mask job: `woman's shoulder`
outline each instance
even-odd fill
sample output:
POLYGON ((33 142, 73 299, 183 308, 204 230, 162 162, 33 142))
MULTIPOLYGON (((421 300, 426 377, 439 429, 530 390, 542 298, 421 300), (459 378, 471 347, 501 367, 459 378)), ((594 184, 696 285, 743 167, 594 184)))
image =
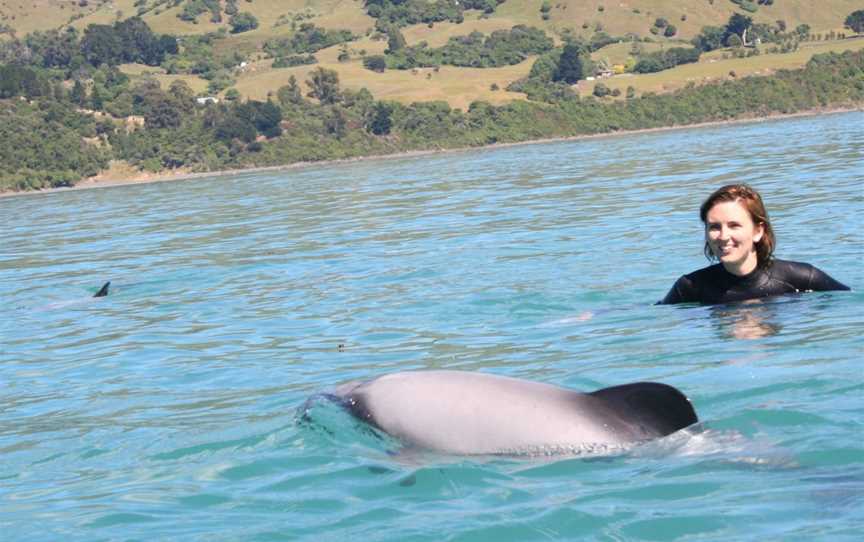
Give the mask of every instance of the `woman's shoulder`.
POLYGON ((681 276, 676 281, 663 300, 659 301, 658 304, 674 304, 686 302, 702 302, 704 297, 703 291, 710 282, 716 279, 718 268, 721 264, 715 264, 681 276))
POLYGON ((816 269, 814 265, 808 263, 774 258, 771 261, 771 268, 775 269, 796 271, 816 269))
POLYGON ((832 278, 826 273, 810 263, 774 259, 769 269, 772 278, 789 284, 802 291, 813 290, 817 291, 840 290, 848 290, 848 287, 832 278))
POLYGON ((808 263, 778 259, 771 260, 771 264, 768 269, 772 277, 783 280, 789 280, 796 279, 799 281, 808 281, 816 269, 814 266, 808 263))

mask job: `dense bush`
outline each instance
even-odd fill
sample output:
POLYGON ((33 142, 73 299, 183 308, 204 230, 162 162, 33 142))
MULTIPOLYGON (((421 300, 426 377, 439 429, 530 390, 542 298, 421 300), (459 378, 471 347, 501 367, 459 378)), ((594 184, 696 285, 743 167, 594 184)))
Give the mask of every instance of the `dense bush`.
POLYGON ((80 52, 89 63, 97 67, 102 64, 114 65, 122 63, 133 62, 155 66, 161 64, 167 54, 173 54, 177 52, 176 40, 170 36, 158 36, 154 34, 143 20, 138 17, 134 17, 111 25, 92 24, 86 27, 80 45, 80 52))
POLYGON ((231 28, 230 32, 236 34, 241 33, 256 29, 259 25, 257 18, 252 13, 246 12, 239 12, 229 18, 229 24, 231 28))
POLYGON ((140 63, 153 66, 160 65, 166 57, 178 53, 178 45, 174 36, 154 34, 146 23, 137 16, 110 24, 89 24, 80 36, 77 30, 70 27, 63 30, 51 30, 29 34, 23 39, 0 40, 0 63, 6 63, 64 70, 68 79, 74 72, 104 65, 115 65, 123 63, 140 63))
POLYGON ((277 58, 272 65, 273 68, 293 67, 303 65, 309 65, 317 63, 317 59, 312 55, 291 55, 277 58))
POLYGON ((439 48, 428 48, 424 42, 417 46, 389 49, 386 57, 388 69, 401 69, 446 65, 486 68, 517 64, 531 55, 543 53, 553 48, 553 42, 542 30, 522 25, 518 25, 509 30, 497 30, 487 37, 477 31, 468 35, 451 37, 445 45, 439 48))
POLYGON ((50 78, 46 75, 28 67, 13 65, 0 65, 0 99, 21 96, 28 98, 32 98, 42 96, 51 96, 53 91, 50 78))
POLYGON ((91 117, 75 112, 68 103, 56 102, 51 99, 34 106, 16 100, 0 101, 0 184, 0 190, 23 190, 72 185, 83 177, 94 175, 108 166, 109 153, 106 149, 86 142, 83 137, 96 137, 95 121, 91 117))
MULTIPOLYGON (((200 15, 207 12, 211 12, 211 21, 216 22, 221 22, 221 8, 219 0, 187 0, 183 5, 183 7, 177 15, 179 19, 189 22, 195 22, 200 15)), ((181 0, 177 0, 175 4, 179 4, 181 0)))
POLYGON ((387 62, 384 55, 372 55, 364 58, 363 63, 364 67, 372 71, 378 72, 380 73, 384 72, 387 66, 387 62))
MULTIPOLYGON (((519 101, 500 106, 474 101, 466 112, 451 108, 446 102, 403 104, 375 101, 368 91, 342 91, 334 71, 314 69, 307 84, 313 87, 315 102, 304 99, 295 79, 278 91, 279 103, 254 101, 195 106, 189 87, 178 84, 165 91, 155 81, 145 80, 132 87, 108 82, 114 77, 106 67, 100 78, 106 96, 120 88, 118 96, 127 96, 130 109, 146 118, 145 126, 128 133, 111 122, 79 113, 67 98, 34 97, 32 103, 14 98, 0 101, 0 185, 4 189, 25 189, 70 184, 105 167, 109 158, 120 159, 153 171, 182 167, 194 172, 396 152, 409 149, 452 148, 531 139, 687 124, 775 113, 789 113, 821 107, 860 106, 864 101, 864 51, 815 56, 802 71, 780 71, 772 77, 751 77, 702 86, 692 86, 671 94, 636 96, 629 88, 626 101, 579 99, 566 84, 527 78, 519 83, 537 102, 519 101), (101 143, 108 137, 111 147, 101 143)), ((83 88, 84 99, 93 99, 83 88)))
POLYGON ((224 88, 233 84, 230 77, 230 72, 244 60, 244 56, 234 48, 217 48, 216 44, 225 38, 224 34, 214 33, 204 34, 204 35, 184 37, 182 50, 176 55, 171 55, 162 65, 171 74, 192 74, 197 75, 213 83, 217 90, 224 88))
POLYGON ((317 27, 311 23, 304 23, 288 38, 277 38, 266 41, 263 49, 272 56, 277 57, 307 53, 311 54, 328 47, 353 40, 355 36, 348 30, 330 30, 317 27))
POLYGON ((858 10, 851 13, 845 20, 844 25, 853 31, 857 33, 864 33, 864 10, 858 10))
POLYGON ((681 64, 692 63, 699 61, 701 52, 698 48, 687 48, 675 47, 670 49, 642 55, 632 70, 637 73, 650 73, 657 72, 674 67, 681 64))
POLYGON ((365 0, 365 6, 368 16, 377 19, 376 26, 380 31, 385 32, 390 28, 422 23, 431 23, 447 21, 458 23, 464 22, 464 10, 475 9, 481 10, 488 14, 494 12, 498 4, 503 3, 504 0, 463 0, 456 2, 449 0, 365 0))
POLYGON ((704 52, 714 50, 726 45, 731 36, 738 36, 740 40, 745 30, 749 29, 753 25, 752 18, 735 13, 730 18, 724 27, 707 26, 702 28, 701 32, 692 41, 693 45, 704 52))

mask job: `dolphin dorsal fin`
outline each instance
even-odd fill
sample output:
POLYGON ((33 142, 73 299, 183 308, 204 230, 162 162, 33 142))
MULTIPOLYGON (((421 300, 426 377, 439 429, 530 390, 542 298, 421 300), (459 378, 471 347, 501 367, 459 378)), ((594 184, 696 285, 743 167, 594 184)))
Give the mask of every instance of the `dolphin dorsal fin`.
POLYGON ((645 433, 645 439, 654 436, 666 436, 698 422, 698 418, 690 401, 680 390, 666 384, 650 382, 640 382, 601 389, 589 394, 606 402, 625 419, 638 424, 645 433))
POLYGON ((111 282, 112 281, 107 281, 93 297, 96 298, 100 297, 104 297, 108 295, 111 282))

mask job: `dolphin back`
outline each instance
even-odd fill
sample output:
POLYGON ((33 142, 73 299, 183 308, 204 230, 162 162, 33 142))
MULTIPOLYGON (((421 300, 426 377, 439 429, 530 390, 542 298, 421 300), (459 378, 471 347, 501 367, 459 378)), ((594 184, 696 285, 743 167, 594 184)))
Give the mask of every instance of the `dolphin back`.
POLYGON ((587 394, 602 400, 614 410, 622 420, 629 425, 634 437, 645 439, 656 438, 668 435, 698 422, 698 417, 689 399, 679 390, 666 384, 650 382, 640 382, 601 389, 587 394))
POLYGON ((96 298, 100 297, 104 297, 108 295, 111 282, 112 281, 107 281, 93 297, 96 298))

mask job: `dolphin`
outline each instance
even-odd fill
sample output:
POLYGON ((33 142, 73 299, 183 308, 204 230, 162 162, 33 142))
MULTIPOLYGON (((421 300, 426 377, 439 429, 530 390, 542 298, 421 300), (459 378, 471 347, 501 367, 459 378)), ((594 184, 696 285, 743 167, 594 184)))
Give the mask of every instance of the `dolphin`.
POLYGON ((107 281, 93 297, 96 298, 100 297, 104 297, 108 295, 111 282, 112 281, 107 281))
POLYGON ((662 383, 642 382, 610 387, 587 393, 544 383, 484 373, 450 370, 394 372, 365 382, 353 381, 337 387, 332 395, 353 415, 411 448, 460 455, 538 455, 595 453, 627 448, 635 444, 668 435, 699 422, 691 402, 676 388, 662 383))
POLYGON ((52 303, 32 309, 37 312, 62 309, 87 304, 93 301, 94 298, 108 297, 111 281, 106 281, 94 295, 84 298, 79 298, 52 303))

